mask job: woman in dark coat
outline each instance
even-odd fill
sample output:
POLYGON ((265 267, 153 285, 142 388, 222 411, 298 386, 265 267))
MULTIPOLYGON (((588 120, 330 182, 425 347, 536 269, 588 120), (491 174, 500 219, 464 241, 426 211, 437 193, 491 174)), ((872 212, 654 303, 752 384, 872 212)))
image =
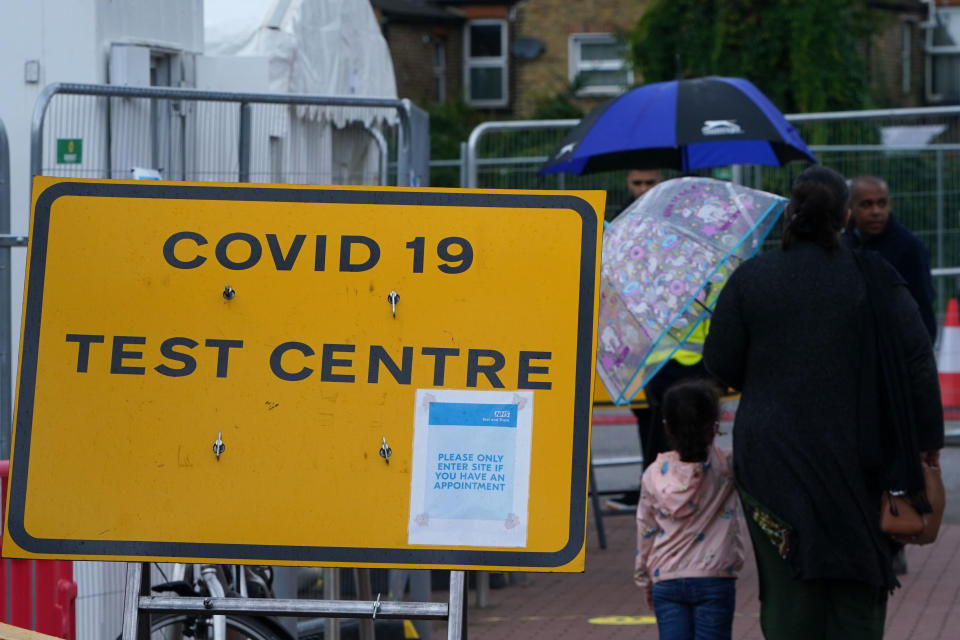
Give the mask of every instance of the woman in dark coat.
MULTIPOLYGON (((897 584, 890 563, 895 548, 878 527, 882 466, 876 416, 878 409, 876 344, 866 323, 870 314, 864 281, 851 251, 841 245, 839 234, 848 216, 846 183, 838 173, 824 167, 812 167, 796 178, 786 214, 782 247, 746 261, 733 274, 720 295, 704 349, 705 366, 723 382, 742 392, 734 428, 734 465, 760 573, 761 622, 766 638, 882 638, 887 595, 897 584)), ((914 406, 919 448, 927 462, 938 463, 944 436, 936 366, 929 338, 912 297, 893 268, 883 262, 880 268, 893 310, 895 328, 902 337, 914 406)))

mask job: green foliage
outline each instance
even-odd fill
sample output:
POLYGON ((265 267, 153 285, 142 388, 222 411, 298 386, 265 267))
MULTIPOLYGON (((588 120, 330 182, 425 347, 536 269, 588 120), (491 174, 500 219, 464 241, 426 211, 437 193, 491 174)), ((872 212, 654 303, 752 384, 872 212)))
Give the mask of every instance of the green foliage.
POLYGON ((875 19, 862 0, 653 0, 638 22, 630 38, 633 60, 646 82, 712 75, 735 76, 748 78, 784 112, 812 112, 857 109, 869 106, 866 63, 859 51, 860 43, 869 36, 875 25, 875 19))
POLYGON ((583 117, 584 113, 582 109, 572 102, 572 93, 569 91, 538 101, 531 118, 535 120, 564 119, 579 119, 583 117))
MULTIPOLYGON (((430 151, 432 159, 455 159, 460 157, 460 143, 466 141, 474 127, 488 119, 483 113, 471 108, 460 98, 448 100, 440 104, 434 104, 424 107, 428 111, 430 118, 430 151)), ((431 186, 460 187, 460 176, 458 167, 444 167, 431 170, 431 186)))
POLYGON ((449 99, 442 104, 436 104, 426 107, 430 117, 431 151, 431 157, 447 159, 458 157, 460 152, 460 142, 466 140, 474 127, 486 120, 483 113, 469 107, 462 99, 449 99))

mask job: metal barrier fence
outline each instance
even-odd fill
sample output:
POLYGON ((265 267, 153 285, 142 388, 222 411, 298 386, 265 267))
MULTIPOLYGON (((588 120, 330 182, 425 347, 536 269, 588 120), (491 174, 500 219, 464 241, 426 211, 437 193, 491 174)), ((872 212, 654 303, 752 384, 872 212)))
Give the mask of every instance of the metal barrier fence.
POLYGON ((11 247, 16 244, 10 235, 11 225, 11 206, 9 149, 8 140, 4 124, 0 119, 0 301, 7 301, 8 308, 5 313, 0 309, 0 367, 0 460, 9 460, 12 419, 12 402, 11 397, 12 379, 11 336, 9 302, 11 298, 11 247))
MULTIPOLYGON (((157 172, 161 178, 171 180, 313 184, 395 184, 406 185, 428 184, 429 124, 426 114, 407 99, 395 99, 282 94, 249 94, 182 89, 57 83, 46 86, 35 103, 31 129, 31 176, 131 179, 140 168, 157 172), (338 129, 315 113, 321 107, 334 108, 343 118, 357 117, 360 110, 374 110, 382 122, 396 121, 393 125, 365 127, 357 124, 338 129)), ((9 159, 5 130, 0 122, 0 277, 0 301, 10 301, 10 246, 26 246, 27 238, 10 236, 9 159)), ((10 445, 12 366, 10 313, 0 313, 0 458, 8 458, 10 445)))
POLYGON ((31 130, 31 174, 120 179, 131 178, 135 167, 157 171, 163 179, 173 180, 318 184, 387 184, 387 165, 392 150, 396 153, 397 184, 424 184, 427 160, 417 150, 428 134, 422 112, 407 99, 363 98, 284 94, 253 94, 181 89, 57 83, 47 86, 37 98, 31 130), (349 119, 361 110, 375 110, 381 121, 395 124, 371 127, 355 124, 338 129, 329 118, 318 113, 319 108, 333 108, 335 116, 349 119))
MULTIPOLYGON (((960 265, 960 170, 960 106, 913 109, 898 109, 787 115, 822 163, 846 175, 873 174, 883 177, 890 186, 896 218, 913 231, 929 249, 937 287, 937 309, 942 310, 948 297, 956 295, 956 275, 949 269, 960 265)), ((608 191, 607 218, 612 218, 629 200, 622 173, 605 173, 583 176, 556 174, 538 177, 537 171, 557 147, 564 135, 578 120, 486 122, 475 128, 469 138, 465 156, 467 187, 602 189, 608 191)), ((730 178, 756 188, 786 195, 793 179, 804 167, 804 163, 792 163, 782 168, 751 166, 737 167, 735 177, 729 168, 696 174, 730 178)), ((778 230, 767 241, 772 244, 779 242, 778 230)), ((668 178, 680 174, 665 170, 668 178)))

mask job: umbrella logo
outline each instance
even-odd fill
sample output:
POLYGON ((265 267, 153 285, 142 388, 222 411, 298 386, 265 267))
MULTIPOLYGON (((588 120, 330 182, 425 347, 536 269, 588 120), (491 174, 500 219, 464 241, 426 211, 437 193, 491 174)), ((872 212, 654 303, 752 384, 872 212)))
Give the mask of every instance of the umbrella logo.
POLYGON ((736 120, 705 120, 701 129, 701 133, 706 136, 725 135, 732 135, 744 133, 743 129, 737 124, 736 120))
POLYGON ((568 154, 572 154, 577 145, 574 141, 561 147, 558 151, 555 156, 557 158, 563 157, 563 156, 568 154))

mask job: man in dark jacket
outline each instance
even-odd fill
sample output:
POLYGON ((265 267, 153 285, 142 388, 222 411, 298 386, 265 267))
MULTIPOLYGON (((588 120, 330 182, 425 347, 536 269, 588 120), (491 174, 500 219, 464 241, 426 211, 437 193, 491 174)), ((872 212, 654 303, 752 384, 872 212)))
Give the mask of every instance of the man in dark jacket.
POLYGON ((907 288, 917 303, 924 324, 931 338, 931 343, 935 340, 937 328, 933 308, 934 295, 927 251, 918 239, 892 216, 889 187, 883 179, 875 176, 858 176, 850 182, 850 206, 852 213, 849 225, 843 237, 847 246, 853 249, 862 247, 877 252, 896 269, 906 282, 907 288))

